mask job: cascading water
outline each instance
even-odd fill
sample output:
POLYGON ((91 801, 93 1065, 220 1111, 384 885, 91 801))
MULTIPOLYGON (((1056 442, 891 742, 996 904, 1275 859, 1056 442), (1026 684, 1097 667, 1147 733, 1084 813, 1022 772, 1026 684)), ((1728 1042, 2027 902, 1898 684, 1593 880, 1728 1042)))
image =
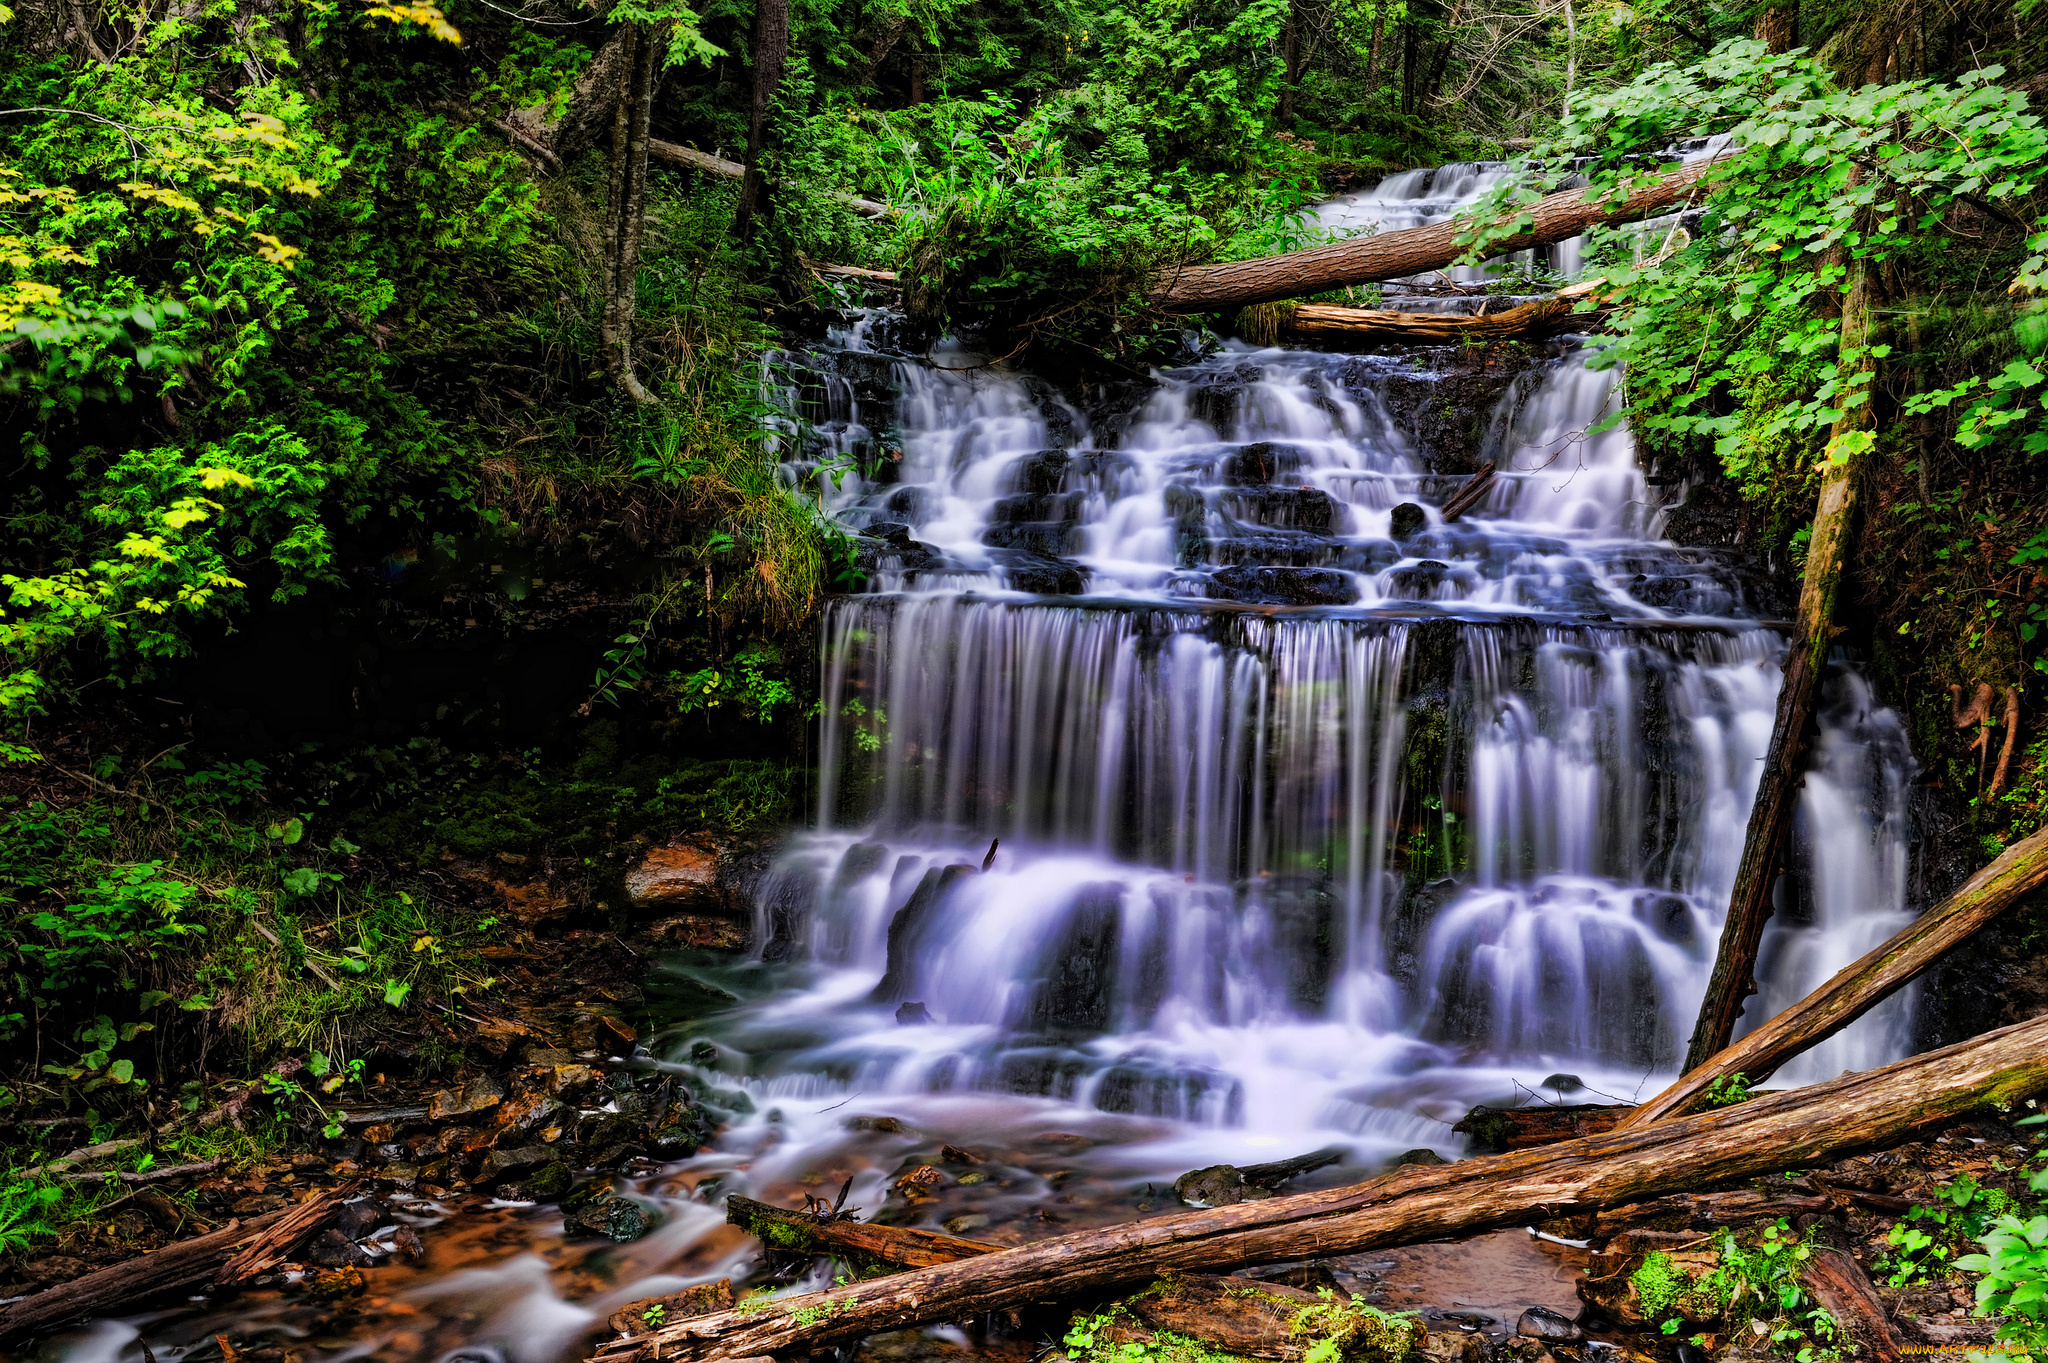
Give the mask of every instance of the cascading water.
MULTIPOLYGON (((851 1204, 913 1220, 891 1183, 957 1142, 987 1162, 950 1181, 947 1227, 1000 1242, 1171 1207, 1154 1187, 1195 1166, 1341 1146, 1346 1179, 1415 1146, 1459 1153, 1450 1125, 1477 1102, 1513 1103, 1563 1073, 1626 1101, 1674 1072, 1706 979, 1770 730, 1784 644, 1744 560, 1658 540, 1664 511, 1624 428, 1589 434, 1615 402, 1615 376, 1584 340, 1556 342, 1511 376, 1456 350, 1343 355, 1230 346, 1084 401, 960 349, 890 355, 887 318, 864 316, 813 354, 772 357, 766 373, 810 420, 786 428, 783 450, 871 538, 870 588, 826 609, 818 817, 789 841, 757 893, 756 959, 740 965, 678 955, 650 979, 692 1019, 650 1039, 647 1051, 728 1120, 713 1147, 639 1185, 667 1223, 609 1263, 609 1292, 526 1254, 416 1290, 427 1311, 455 1296, 514 1363, 551 1363, 615 1303, 750 1268, 753 1254, 709 1205, 730 1190, 785 1200, 851 1179, 851 1204), (1454 522, 1439 509, 1485 461, 1500 471, 1485 500, 1454 522)), ((1767 938, 1752 1026, 1892 931, 1906 917, 1904 805, 1913 764, 1901 724, 1850 675, 1834 683, 1799 813, 1798 876, 1767 938)), ((1397 227, 1444 217, 1503 170, 1472 165, 1404 174, 1325 212, 1334 221, 1397 227)), ((1911 1039, 1906 995, 1783 1072, 1801 1082, 1902 1055, 1911 1039)), ((136 1329, 109 1321, 81 1340, 74 1358, 120 1358, 136 1329)))

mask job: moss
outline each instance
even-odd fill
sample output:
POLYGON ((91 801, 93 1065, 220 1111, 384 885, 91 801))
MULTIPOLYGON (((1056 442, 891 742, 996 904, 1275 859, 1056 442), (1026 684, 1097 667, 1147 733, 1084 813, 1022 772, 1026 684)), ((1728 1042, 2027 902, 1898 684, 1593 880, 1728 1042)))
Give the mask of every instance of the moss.
POLYGON ((1323 1288, 1321 1303, 1301 1309, 1290 1326, 1294 1334, 1311 1338, 1302 1363, 1401 1363, 1426 1337, 1426 1329, 1418 1318, 1409 1314, 1391 1314, 1358 1300, 1339 1301, 1328 1288, 1323 1288))

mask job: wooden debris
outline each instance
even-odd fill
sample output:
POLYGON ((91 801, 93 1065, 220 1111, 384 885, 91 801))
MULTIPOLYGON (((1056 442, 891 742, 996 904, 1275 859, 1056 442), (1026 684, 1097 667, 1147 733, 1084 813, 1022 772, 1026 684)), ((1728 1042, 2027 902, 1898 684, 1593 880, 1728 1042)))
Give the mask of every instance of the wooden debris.
POLYGON ((727 1199, 727 1223, 742 1227, 774 1249, 821 1254, 854 1254, 882 1262, 913 1267, 925 1267, 993 1253, 1003 1247, 914 1228, 882 1226, 841 1219, 827 1220, 735 1195, 727 1199))
POLYGON ((0 1309, 0 1344, 32 1335, 45 1336, 75 1320, 102 1315, 132 1313, 157 1293, 205 1284, 220 1266, 292 1213, 284 1209, 244 1222, 234 1222, 216 1232, 180 1242, 51 1288, 0 1309))
POLYGON ((633 1302, 615 1312, 608 1318, 607 1327, 615 1334, 634 1335, 648 1332, 666 1323, 731 1308, 736 1300, 730 1278, 696 1285, 678 1292, 633 1302))
POLYGON ((1489 460, 1476 471, 1462 489, 1443 505, 1441 513, 1446 522, 1454 521, 1477 505, 1489 493, 1496 478, 1496 465, 1489 460))
POLYGON ((1533 1106, 1501 1109, 1478 1105, 1450 1129, 1471 1138, 1480 1150, 1496 1153, 1531 1148, 1606 1131, 1621 1121, 1632 1109, 1626 1105, 1533 1106))
POLYGON ((2048 1087, 2048 1017, 2040 1017, 1885 1067, 1693 1116, 1445 1166, 1408 1166, 1364 1183, 1090 1230, 776 1302, 771 1309, 726 1312, 690 1320, 596 1355, 606 1363, 625 1363, 655 1349, 673 1360, 816 1351, 844 1340, 1050 1300, 1111 1295, 1176 1272, 1203 1271, 1350 1253, 1429 1239, 1449 1238, 1642 1200, 1687 1188, 1820 1163, 1839 1153, 1925 1130, 1969 1110, 2014 1102, 2048 1087))
POLYGON ((1886 1310, 1870 1280, 1856 1260, 1838 1248, 1816 1248, 1800 1278, 1802 1284, 1818 1304, 1830 1314, 1845 1337, 1865 1346, 1881 1363, 1901 1363, 1901 1349, 1888 1320, 1886 1310))
POLYGON ((340 1211, 342 1204, 354 1196, 361 1185, 360 1179, 310 1198, 289 1209, 224 1266, 214 1280, 221 1285, 232 1285, 250 1280, 274 1269, 288 1258, 294 1249, 320 1229, 340 1211))

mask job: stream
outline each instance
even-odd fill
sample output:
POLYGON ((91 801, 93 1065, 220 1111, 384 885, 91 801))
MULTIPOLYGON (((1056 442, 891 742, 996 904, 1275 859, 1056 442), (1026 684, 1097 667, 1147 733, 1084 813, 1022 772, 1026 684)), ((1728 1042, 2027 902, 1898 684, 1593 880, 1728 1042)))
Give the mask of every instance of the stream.
MULTIPOLYGON (((1189 1169, 1338 1148, 1343 1158, 1288 1189, 1354 1182, 1419 1149, 1453 1160, 1466 1148, 1451 1126, 1476 1104, 1634 1101, 1674 1077, 1708 973, 1772 721, 1787 604, 1751 560, 1662 538, 1683 485, 1651 482, 1625 427, 1590 433, 1615 404, 1617 376, 1581 336, 1497 356, 1437 348, 1348 355, 1225 343, 1175 368, 1074 393, 956 347, 904 352, 888 314, 856 311, 816 348, 771 356, 767 380, 805 420, 785 441, 793 471, 857 460, 834 494, 836 515, 881 542, 866 592, 833 600, 823 616, 821 772, 811 825, 791 834, 756 895, 753 956, 681 951, 655 963, 645 989, 668 1026, 643 1041, 645 1060, 710 1094, 727 1126, 706 1150, 630 1182, 663 1223, 633 1244, 562 1240, 554 1207, 420 1201, 402 1207, 430 1245, 427 1266, 379 1268, 373 1305, 339 1327, 302 1300, 255 1292, 224 1306, 97 1323, 61 1352, 73 1363, 197 1358, 218 1329, 264 1323, 295 1357, 563 1363, 617 1305, 700 1281, 760 1279, 763 1256, 716 1205, 730 1191, 781 1203, 841 1189, 862 1214, 1008 1244, 1175 1209, 1172 1182, 1189 1169), (1482 503, 1453 523, 1439 509, 1488 460, 1501 470, 1482 503)), ((1786 1004, 1907 921, 1905 795, 1915 767, 1901 721, 1848 675, 1826 695, 1818 755, 1798 811, 1796 883, 1772 924, 1748 1026, 1786 1004)), ((1523 1232, 1344 1261, 1338 1280, 1388 1305, 1477 1312, 1507 1330, 1524 1305, 1572 1306, 1569 1276, 1523 1232)), ((1331 225, 1401 227, 1439 219, 1484 190, 1500 166, 1452 166, 1401 174, 1321 210, 1331 225)), ((1911 1049, 1910 990, 1781 1072, 1793 1084, 1885 1063, 1911 1049)), ((877 1358, 1001 1351, 947 1327, 873 1352, 877 1358)), ((1414 309, 1478 307, 1477 296, 1414 299, 1414 309)), ((1536 263, 1577 270, 1571 242, 1536 263)))

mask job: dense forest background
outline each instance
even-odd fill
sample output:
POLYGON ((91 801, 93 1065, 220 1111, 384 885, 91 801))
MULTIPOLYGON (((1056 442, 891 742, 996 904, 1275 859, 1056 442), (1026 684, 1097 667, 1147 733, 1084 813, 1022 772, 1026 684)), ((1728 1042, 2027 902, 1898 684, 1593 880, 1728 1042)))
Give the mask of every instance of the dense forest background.
POLYGON ((1236 319, 1161 315, 1144 283, 1173 264, 1278 254, 1319 239, 1302 205, 1400 168, 1519 157, 1525 173, 1492 207, 1505 214, 1573 169, 1620 176, 1687 138, 1735 137, 1689 247, 1650 270, 1613 269, 1637 437, 1662 469, 1736 508, 1732 541, 1796 576, 1826 468, 1852 453, 1865 486, 1845 645, 1869 661, 1980 854, 2040 825, 2048 800, 2048 508, 2041 103, 2048 98, 2048 26, 2027 2, 1816 0, 1763 7, 1712 0, 803 0, 361 4, 348 0, 34 0, 0 18, 0 911, 0 1106, 87 1114, 96 1130, 193 1102, 221 1072, 253 1078, 280 1049, 375 1056, 408 1016, 489 994, 484 944, 606 919, 632 853, 684 830, 738 840, 799 818, 805 797, 813 615, 823 595, 859 584, 860 542, 824 512, 820 480, 777 475, 778 436, 798 417, 764 400, 763 354, 859 294, 836 265, 900 272, 913 322, 1053 366, 1140 371, 1197 326, 1228 335, 1236 319), (1873 322, 1844 341, 1857 287, 1873 322))

